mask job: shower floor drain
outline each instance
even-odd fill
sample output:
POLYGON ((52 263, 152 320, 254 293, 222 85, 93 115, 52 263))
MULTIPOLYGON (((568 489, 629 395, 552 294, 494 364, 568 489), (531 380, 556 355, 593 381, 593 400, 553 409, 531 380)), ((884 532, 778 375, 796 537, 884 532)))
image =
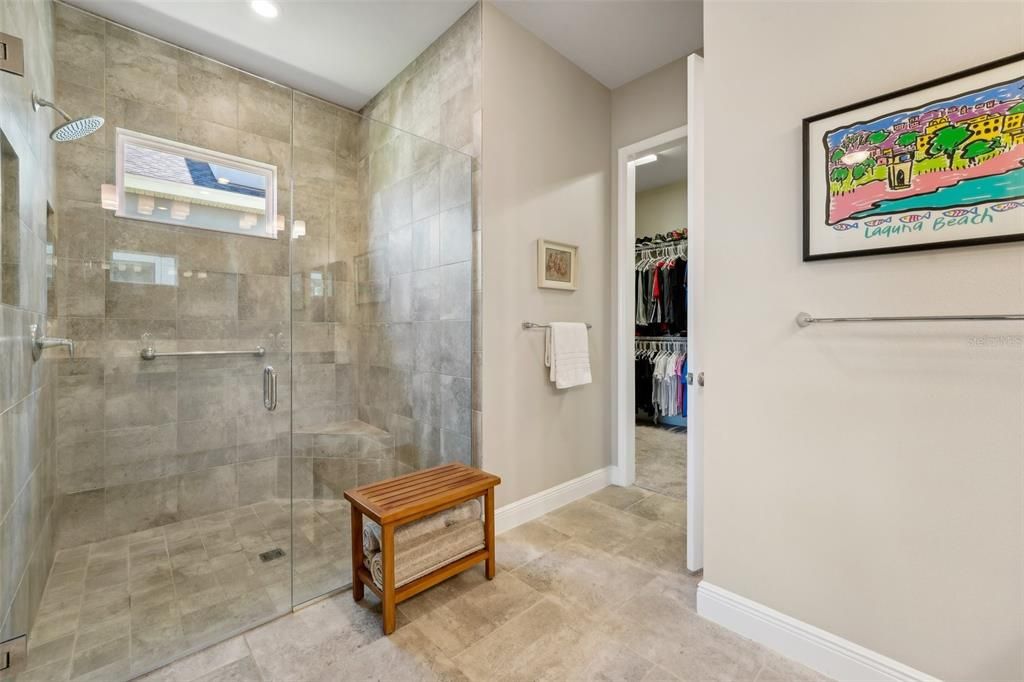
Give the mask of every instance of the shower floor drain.
POLYGON ((259 558, 264 562, 268 562, 285 556, 285 552, 281 548, 276 548, 260 554, 259 553, 259 558))

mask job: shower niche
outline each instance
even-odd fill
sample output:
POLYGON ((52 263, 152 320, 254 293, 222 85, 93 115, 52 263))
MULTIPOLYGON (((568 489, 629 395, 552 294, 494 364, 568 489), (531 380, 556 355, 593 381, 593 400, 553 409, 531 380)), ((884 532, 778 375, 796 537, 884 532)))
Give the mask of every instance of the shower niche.
POLYGON ((19 295, 20 283, 19 263, 20 259, 20 166, 18 157, 5 134, 0 130, 0 303, 16 306, 21 303, 19 295))

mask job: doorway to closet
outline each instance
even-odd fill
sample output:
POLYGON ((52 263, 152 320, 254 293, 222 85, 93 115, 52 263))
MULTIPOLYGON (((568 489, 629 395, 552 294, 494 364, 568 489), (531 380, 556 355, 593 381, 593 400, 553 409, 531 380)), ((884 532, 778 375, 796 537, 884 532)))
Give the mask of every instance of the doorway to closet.
POLYGON ((633 161, 635 173, 634 192, 634 255, 635 333, 633 350, 635 393, 635 486, 651 493, 666 496, 663 506, 678 510, 680 519, 685 519, 687 398, 687 318, 686 299, 687 277, 687 146, 685 138, 667 149, 645 155, 633 161))
POLYGON ((702 57, 692 54, 687 61, 687 124, 618 149, 618 228, 616 237, 615 372, 617 389, 614 394, 615 434, 615 483, 653 498, 680 525, 686 548, 685 568, 693 573, 703 569, 702 400, 704 374, 700 362, 703 283, 703 152, 702 57))

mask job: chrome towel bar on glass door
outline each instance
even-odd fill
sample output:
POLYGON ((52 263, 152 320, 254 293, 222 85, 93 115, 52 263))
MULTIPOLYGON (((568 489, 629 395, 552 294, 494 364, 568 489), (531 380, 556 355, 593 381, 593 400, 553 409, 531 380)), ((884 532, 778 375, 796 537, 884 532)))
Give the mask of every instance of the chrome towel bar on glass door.
MULTIPOLYGON (((551 324, 542 324, 530 322, 522 322, 522 328, 526 329, 550 328, 551 324)), ((590 323, 586 323, 586 327, 591 330, 592 326, 590 323)))
POLYGON ((259 357, 263 357, 266 353, 265 348, 258 345, 255 349, 249 350, 200 351, 161 352, 157 352, 155 348, 149 347, 144 348, 140 351, 140 355, 143 360, 153 360, 162 357, 187 357, 210 356, 226 356, 249 355, 259 357))
POLYGON ((1024 314, 984 314, 960 315, 910 316, 850 317, 814 317, 805 312, 800 312, 796 317, 796 322, 799 327, 806 327, 812 324, 819 323, 875 322, 908 322, 931 321, 1024 321, 1024 314))

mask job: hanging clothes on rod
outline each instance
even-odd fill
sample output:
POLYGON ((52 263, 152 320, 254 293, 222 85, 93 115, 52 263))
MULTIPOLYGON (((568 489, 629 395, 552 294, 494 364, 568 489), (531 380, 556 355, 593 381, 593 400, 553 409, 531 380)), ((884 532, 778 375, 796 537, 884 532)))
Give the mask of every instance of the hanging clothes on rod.
POLYGON ((687 359, 687 342, 685 338, 677 337, 637 337, 635 341, 635 359, 636 400, 638 410, 651 415, 656 421, 662 417, 686 417, 686 384, 685 379, 687 359))
POLYGON ((638 241, 635 247, 635 265, 636 325, 646 332, 685 334, 686 330, 687 242, 684 238, 650 243, 638 241))

